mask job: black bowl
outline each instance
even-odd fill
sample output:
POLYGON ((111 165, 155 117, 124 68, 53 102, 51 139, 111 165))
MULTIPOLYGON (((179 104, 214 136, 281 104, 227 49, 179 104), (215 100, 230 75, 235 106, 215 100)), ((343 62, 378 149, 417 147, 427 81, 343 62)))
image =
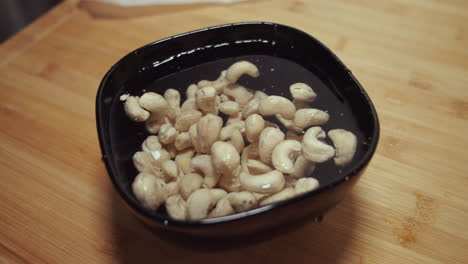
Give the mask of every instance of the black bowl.
POLYGON ((343 199, 347 193, 363 172, 375 151, 379 136, 379 124, 377 114, 367 94, 349 70, 327 47, 311 36, 297 29, 278 24, 261 22, 250 22, 215 26, 171 37, 149 44, 130 53, 115 64, 104 77, 99 87, 96 100, 96 114, 98 134, 104 161, 113 184, 132 212, 148 225, 159 230, 177 231, 187 234, 209 236, 225 236, 243 234, 309 219, 319 219, 330 209, 343 199), (163 93, 166 88, 175 88, 182 91, 190 84, 202 79, 215 79, 221 70, 238 59, 248 59, 258 64, 262 76, 256 79, 244 77, 239 81, 250 88, 263 90, 270 94, 281 94, 287 96, 289 84, 301 81, 312 84, 319 97, 313 107, 330 110, 331 119, 323 129, 343 128, 353 131, 358 137, 358 150, 351 165, 338 169, 332 161, 318 165, 314 176, 320 180, 321 186, 314 191, 291 199, 242 213, 224 217, 193 222, 176 221, 168 218, 164 211, 150 212, 141 207, 131 191, 131 184, 137 173, 131 161, 132 155, 140 149, 141 143, 147 135, 141 123, 134 123, 126 117, 119 96, 126 93, 140 95, 145 91, 153 91, 163 93), (195 70, 187 70, 201 64, 205 65, 195 70))

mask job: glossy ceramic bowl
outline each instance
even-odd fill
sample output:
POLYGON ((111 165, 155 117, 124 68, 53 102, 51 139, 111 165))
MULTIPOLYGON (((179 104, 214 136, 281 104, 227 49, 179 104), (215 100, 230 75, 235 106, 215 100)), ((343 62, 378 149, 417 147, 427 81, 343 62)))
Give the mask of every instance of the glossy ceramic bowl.
POLYGON ((98 134, 104 162, 115 188, 133 213, 148 225, 162 231, 174 231, 195 235, 223 237, 254 232, 274 227, 285 226, 291 223, 319 219, 329 210, 342 200, 363 172, 375 151, 379 136, 379 126, 377 114, 368 96, 351 72, 328 48, 311 36, 297 29, 273 23, 251 22, 216 26, 178 35, 151 43, 132 52, 116 63, 105 75, 99 87, 96 100, 96 114, 98 134), (358 150, 352 163, 344 168, 334 169, 333 160, 316 167, 324 167, 317 172, 321 186, 314 191, 291 199, 242 213, 224 217, 193 222, 176 221, 168 218, 164 211, 150 212, 144 209, 135 198, 131 190, 131 184, 137 173, 132 163, 132 155, 141 148, 141 144, 147 135, 143 124, 132 122, 125 114, 119 97, 123 94, 141 95, 145 91, 154 91, 162 94, 166 88, 176 88, 182 91, 191 83, 204 79, 215 79, 223 68, 210 70, 208 75, 200 74, 185 75, 179 72, 210 61, 228 60, 220 66, 225 67, 240 57, 259 55, 289 61, 301 68, 302 73, 298 74, 294 71, 287 72, 290 67, 277 68, 266 66, 261 63, 259 67, 264 80, 271 81, 262 85, 247 78, 241 79, 249 88, 262 89, 268 94, 289 94, 288 89, 290 84, 309 78, 311 82, 319 83, 318 99, 324 94, 336 101, 318 100, 315 107, 329 110, 331 118, 325 130, 340 127, 341 123, 355 118, 354 129, 358 136, 358 150), (176 74, 177 77, 171 79, 170 83, 155 84, 155 80, 176 74), (346 113, 333 111, 338 104, 348 107, 346 113))

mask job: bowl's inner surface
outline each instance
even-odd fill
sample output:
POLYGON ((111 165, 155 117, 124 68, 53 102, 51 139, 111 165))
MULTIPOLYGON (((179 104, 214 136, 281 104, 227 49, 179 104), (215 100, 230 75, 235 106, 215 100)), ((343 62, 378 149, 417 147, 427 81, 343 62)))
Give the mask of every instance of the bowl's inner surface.
MULTIPOLYGON (((335 183, 356 169, 356 164, 363 161, 368 153, 376 129, 372 106, 348 71, 330 52, 314 39, 299 31, 294 31, 289 27, 278 28, 268 24, 260 24, 249 27, 241 26, 234 32, 228 28, 211 29, 218 35, 208 34, 210 30, 188 35, 145 47, 127 56, 114 68, 107 81, 107 95, 104 91, 102 95, 105 104, 110 105, 109 112, 108 133, 110 162, 117 185, 134 204, 138 204, 131 191, 131 184, 137 172, 132 163, 132 157, 135 152, 141 150, 141 144, 148 135, 143 124, 133 122, 125 115, 122 102, 117 99, 123 94, 140 95, 146 91, 151 91, 163 94, 166 89, 173 88, 181 92, 184 102, 186 86, 201 80, 215 80, 223 70, 236 61, 247 60, 257 65, 261 74, 257 79, 246 76, 242 77, 239 83, 249 88, 263 91, 270 95, 281 95, 290 99, 289 86, 297 81, 309 84, 317 94, 317 98, 311 107, 329 111, 330 121, 321 127, 326 131, 337 128, 342 128, 353 132, 358 137, 358 148, 352 163, 344 167, 337 167, 332 160, 318 165, 312 175, 320 181, 320 187, 335 183), (224 31, 225 35, 218 37, 222 32, 218 31, 224 31)), ((159 214, 154 212, 149 214, 165 218, 164 210, 159 214)), ((327 143, 332 144, 327 137, 327 143)))

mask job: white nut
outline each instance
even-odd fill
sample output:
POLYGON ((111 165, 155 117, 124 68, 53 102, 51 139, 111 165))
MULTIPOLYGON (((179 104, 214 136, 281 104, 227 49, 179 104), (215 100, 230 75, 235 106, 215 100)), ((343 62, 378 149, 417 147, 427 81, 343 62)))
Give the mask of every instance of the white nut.
POLYGON ((165 145, 171 144, 174 143, 175 140, 178 134, 178 131, 173 127, 171 123, 166 123, 162 125, 161 126, 158 135, 159 142, 165 145))
POLYGON ((191 97, 184 101, 184 102, 181 106, 181 112, 187 111, 190 110, 198 110, 198 109, 195 97, 191 97))
POLYGON ((177 164, 172 160, 168 160, 162 164, 162 175, 165 182, 168 182, 176 180, 178 176, 178 171, 177 164))
POLYGON ((192 143, 191 138, 188 132, 183 132, 179 134, 178 135, 175 140, 174 145, 177 151, 181 151, 188 148, 193 146, 192 143))
POLYGON ((165 98, 169 105, 175 112, 177 115, 180 111, 180 103, 181 97, 180 92, 174 89, 167 89, 164 94, 164 98, 165 98))
POLYGON ((275 203, 277 202, 286 200, 292 198, 296 195, 294 188, 290 187, 288 187, 284 189, 261 200, 261 201, 259 204, 260 206, 264 206, 275 203))
POLYGON ((324 162, 328 160, 334 156, 335 152, 334 148, 319 140, 325 138, 325 132, 319 127, 310 127, 304 135, 302 143, 302 152, 304 157, 309 160, 316 163, 320 163, 324 162))
POLYGON ((217 96, 216 91, 213 87, 205 87, 198 90, 197 91, 195 96, 196 100, 197 107, 205 114, 210 113, 216 115, 218 114, 218 109, 216 105, 216 100, 217 96))
POLYGON ((196 190, 200 189, 202 185, 203 181, 203 177, 200 175, 196 173, 187 173, 180 178, 178 183, 179 185, 179 192, 182 197, 186 200, 187 200, 192 193, 196 190))
POLYGON ((297 180, 295 186, 295 191, 296 195, 298 195, 315 190, 316 189, 319 187, 319 182, 315 178, 307 177, 306 178, 302 178, 297 180))
POLYGON ((194 125, 191 125, 188 132, 190 136, 191 140, 191 142, 196 152, 200 153, 201 152, 201 148, 198 136, 197 129, 197 124, 192 124, 194 125))
POLYGON ((163 163, 170 159, 169 153, 166 150, 162 149, 160 150, 155 150, 151 152, 147 152, 139 151, 134 154, 132 158, 135 168, 140 172, 144 172, 152 174, 158 177, 162 176, 161 172, 161 168, 163 163))
POLYGON ((297 158, 301 153, 301 149, 302 147, 300 142, 295 140, 285 140, 276 145, 272 153, 272 163, 275 168, 276 169, 281 172, 289 174, 294 171, 294 163, 297 158))
POLYGON ((232 98, 239 104, 241 108, 245 105, 252 99, 254 95, 252 91, 248 89, 247 88, 237 84, 231 84, 229 85, 223 89, 224 94, 232 98))
POLYGON ((243 121, 241 112, 238 112, 237 114, 233 116, 229 116, 228 121, 227 119, 226 125, 229 125, 233 123, 243 121))
POLYGON ((259 113, 264 116, 270 116, 274 115, 279 114, 286 119, 293 119, 296 109, 293 103, 285 97, 273 95, 261 100, 259 104, 259 113))
POLYGON ((129 118, 136 122, 142 122, 146 121, 150 117, 150 113, 141 107, 138 102, 139 101, 139 97, 135 96, 128 96, 124 104, 124 109, 126 113, 129 118))
POLYGON ((164 181, 158 178, 153 175, 146 173, 139 173, 134 180, 132 184, 132 190, 137 200, 141 203, 144 208, 154 211, 158 209, 161 204, 166 200, 167 196, 165 189, 165 185, 164 181))
POLYGON ((292 103, 295 105, 296 109, 297 110, 305 108, 310 108, 310 105, 306 102, 295 99, 293 99, 292 103))
POLYGON ((238 130, 239 131, 245 127, 245 122, 243 121, 237 121, 223 127, 220 132, 219 139, 224 141, 229 139, 230 137, 231 139, 232 133, 236 130, 238 130))
POLYGON ((272 170, 272 168, 264 163, 254 159, 248 159, 246 164, 248 169, 248 172, 253 175, 263 174, 268 172, 272 170))
POLYGON ((186 203, 184 199, 179 195, 177 194, 178 195, 173 195, 167 198, 166 202, 165 203, 166 210, 169 216, 173 219, 182 221, 186 220, 186 203))
POLYGON ((200 153, 210 153, 211 145, 219 139, 220 131, 223 125, 223 121, 221 117, 211 114, 207 114, 201 118, 197 124, 196 130, 197 132, 198 143, 200 148, 200 153))
POLYGON ((218 107, 219 111, 225 114, 230 116, 234 116, 238 114, 240 110, 239 104, 237 102, 228 100, 230 101, 225 101, 219 104, 218 107))
POLYGON ((175 161, 179 170, 184 174, 190 173, 191 169, 191 160, 195 153, 193 150, 194 149, 187 149, 183 151, 176 154, 175 161))
POLYGON ((355 135, 351 132, 341 129, 329 130, 328 135, 332 141, 336 149, 336 154, 334 160, 335 164, 339 166, 343 166, 351 162, 353 158, 356 151, 357 139, 355 135))
POLYGON ((266 164, 271 164, 271 157, 273 150, 276 146, 278 144, 284 140, 284 133, 280 130, 276 128, 266 127, 261 133, 258 142, 259 155, 262 162, 266 164))
POLYGON ((230 192, 239 191, 241 186, 240 184, 239 177, 241 170, 241 166, 238 166, 231 174, 227 174, 221 175, 221 177, 218 184, 219 186, 220 187, 230 192))
POLYGON ((252 209, 256 207, 258 203, 257 198, 251 192, 243 191, 241 192, 232 192, 227 195, 227 199, 228 199, 231 205, 237 213, 239 213, 247 211, 252 209))
POLYGON ((157 136, 148 136, 142 144, 142 150, 145 152, 151 152, 155 150, 159 150, 162 149, 162 146, 159 141, 157 136))
POLYGON ((226 77, 226 71, 222 71, 220 75, 217 80, 213 81, 202 80, 197 83, 199 84, 197 84, 199 88, 208 87, 208 86, 212 87, 216 89, 217 93, 220 93, 223 89, 228 83, 228 82, 225 77, 226 77))
POLYGON ((170 182, 165 185, 165 189, 168 196, 170 196, 175 195, 179 193, 179 185, 177 181, 174 181, 170 182))
POLYGON ((316 94, 311 87, 304 83, 295 83, 290 86, 290 92, 293 98, 300 101, 307 102, 312 102, 316 99, 317 95, 316 94))
POLYGON ((318 125, 322 125, 328 122, 329 118, 329 114, 321 110, 317 109, 310 108, 306 108, 304 109, 300 109, 296 111, 294 118, 294 123, 297 127, 302 128, 318 125))
POLYGON ((215 169, 218 174, 229 174, 240 165, 240 158, 239 153, 236 149, 232 144, 221 141, 217 141, 212 145, 211 149, 211 153, 212 163, 215 169))
POLYGON ((221 217, 233 214, 235 213, 235 211, 231 205, 226 196, 218 201, 214 209, 211 210, 208 215, 208 218, 212 218, 221 217))
POLYGON ((202 112, 195 110, 186 110, 182 112, 176 117, 175 125, 174 125, 177 130, 181 132, 187 132, 191 125, 192 125, 198 122, 202 116, 202 112))
MULTIPOLYGON (((228 96, 224 94, 220 94, 219 97, 219 102, 222 103, 227 101, 231 101, 229 97, 228 96)), ((221 109, 220 110, 221 112, 221 109)))
POLYGON ((229 83, 236 83, 241 76, 245 74, 246 74, 254 78, 258 77, 260 73, 258 69, 255 65, 250 62, 246 61, 240 61, 233 64, 227 69, 226 74, 226 78, 229 83))
POLYGON ((152 134, 155 134, 159 132, 161 125, 165 124, 165 123, 169 122, 167 118, 163 118, 159 119, 154 119, 156 120, 149 119, 146 121, 145 122, 145 127, 148 132, 152 134))
MULTIPOLYGON (((164 97, 159 94, 152 92, 147 92, 142 95, 139 100, 139 105, 151 113, 150 118, 150 120, 155 120, 160 119, 171 114, 171 109, 168 103, 164 97)), ((172 112, 173 115, 176 112, 172 112)), ((174 116, 170 117, 171 118, 174 116)))
POLYGON ((256 91, 253 98, 244 106, 242 110, 242 114, 243 118, 247 118, 249 115, 254 114, 259 112, 259 104, 261 100, 269 96, 260 91, 256 91))
POLYGON ((236 148, 237 152, 241 152, 244 148, 245 145, 243 137, 240 131, 236 130, 237 131, 233 131, 230 138, 225 142, 227 142, 231 144, 236 148))
POLYGON ((275 116, 280 123, 285 127, 288 129, 298 133, 303 131, 304 130, 300 127, 296 126, 293 120, 289 120, 284 118, 281 114, 276 114, 275 116))
POLYGON ((213 165, 212 158, 210 155, 199 155, 192 158, 191 165, 192 169, 203 174, 204 178, 203 182, 203 186, 209 188, 213 188, 218 182, 220 177, 219 173, 217 173, 213 165))
MULTIPOLYGON (((215 189, 201 189, 194 191, 190 196, 187 201, 187 208, 186 215, 188 220, 199 220, 207 218, 209 211, 216 205, 219 200, 223 198, 223 196, 217 195, 216 196, 215 189)), ((224 194, 225 196, 225 191, 224 194)))
POLYGON ((195 98, 196 91, 199 89, 197 85, 195 84, 191 84, 187 87, 186 92, 186 97, 187 99, 191 98, 195 98))
POLYGON ((300 178, 305 177, 312 174, 312 173, 315 169, 315 163, 310 161, 306 159, 301 155, 296 159, 296 161, 294 164, 294 169, 292 173, 291 172, 289 176, 293 178, 300 178))
POLYGON ((251 175, 247 173, 243 172, 240 173, 240 182, 242 188, 248 191, 260 193, 274 193, 280 191, 283 187, 285 182, 284 175, 280 171, 276 170, 271 171, 260 175, 251 175))
POLYGON ((249 142, 252 142, 257 141, 261 133, 265 126, 265 122, 262 116, 261 116, 257 114, 251 114, 253 115, 249 115, 245 121, 245 123, 246 137, 249 142))

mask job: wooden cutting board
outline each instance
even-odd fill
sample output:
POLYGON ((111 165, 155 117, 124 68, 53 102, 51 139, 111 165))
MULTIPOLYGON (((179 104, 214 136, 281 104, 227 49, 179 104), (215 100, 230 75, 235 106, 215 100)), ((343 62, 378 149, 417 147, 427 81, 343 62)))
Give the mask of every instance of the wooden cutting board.
POLYGON ((228 5, 177 6, 171 9, 155 10, 151 16, 126 18, 108 18, 79 7, 76 0, 64 2, 0 46, 0 263, 427 263, 468 263, 468 2, 461 0, 405 0, 383 1, 359 0, 301 1, 260 0, 228 5), (96 90, 103 75, 116 61, 130 51, 147 43, 175 34, 217 24, 261 20, 283 23, 302 29, 324 42, 349 66, 368 92, 378 111, 381 123, 381 140, 376 154, 363 177, 346 200, 326 216, 323 223, 310 223, 288 234, 272 235, 270 240, 223 250, 203 249, 168 242, 151 234, 129 214, 112 187, 100 157, 95 125, 94 108, 96 90))

